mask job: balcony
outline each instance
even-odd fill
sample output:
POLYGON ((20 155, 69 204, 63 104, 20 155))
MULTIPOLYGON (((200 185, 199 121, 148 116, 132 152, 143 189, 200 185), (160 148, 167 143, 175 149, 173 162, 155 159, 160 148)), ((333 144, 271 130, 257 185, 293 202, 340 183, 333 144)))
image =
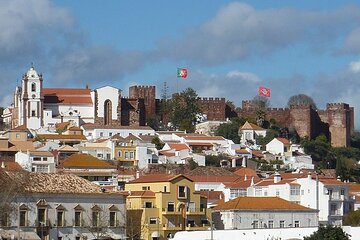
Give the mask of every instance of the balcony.
POLYGON ((180 211, 176 211, 176 209, 172 208, 162 208, 162 214, 165 215, 181 215, 181 212, 180 211))
POLYGON ((187 231, 198 231, 207 230, 209 229, 210 225, 205 224, 201 225, 196 225, 188 224, 185 229, 187 231))
POLYGON ((174 225, 175 224, 171 224, 167 223, 169 224, 163 224, 163 230, 166 230, 164 231, 169 230, 178 231, 183 230, 183 228, 182 224, 174 225))
POLYGON ((204 208, 188 208, 186 212, 186 215, 205 215, 206 213, 206 209, 204 208))

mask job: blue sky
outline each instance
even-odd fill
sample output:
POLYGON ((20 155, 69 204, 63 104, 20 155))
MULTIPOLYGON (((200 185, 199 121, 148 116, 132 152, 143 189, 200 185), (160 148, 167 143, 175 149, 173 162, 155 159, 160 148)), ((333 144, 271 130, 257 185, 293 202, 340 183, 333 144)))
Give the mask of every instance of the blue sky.
POLYGON ((171 1, 87 0, 9 0, 0 2, 0 85, 0 107, 10 104, 13 90, 33 61, 36 70, 44 74, 44 87, 86 87, 95 88, 105 85, 110 85, 122 89, 125 97, 128 93, 128 87, 135 84, 148 85, 156 85, 159 96, 164 82, 169 86, 169 92, 181 91, 187 87, 193 87, 201 97, 224 97, 241 107, 241 100, 252 99, 257 93, 258 86, 263 85, 271 88, 272 94, 270 101, 271 107, 285 107, 290 96, 302 93, 312 96, 319 108, 324 108, 327 102, 345 102, 355 107, 356 128, 360 128, 360 3, 353 1, 237 1, 220 0, 214 1, 196 0, 171 1), (176 74, 176 67, 187 67, 189 76, 185 79, 177 79, 176 74))

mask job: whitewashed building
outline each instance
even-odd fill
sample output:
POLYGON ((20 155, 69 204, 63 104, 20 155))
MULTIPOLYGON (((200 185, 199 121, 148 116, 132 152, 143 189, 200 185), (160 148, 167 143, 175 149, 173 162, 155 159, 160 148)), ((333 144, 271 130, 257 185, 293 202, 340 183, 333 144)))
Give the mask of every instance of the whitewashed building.
POLYGON ((264 129, 255 124, 254 124, 247 122, 242 126, 241 126, 239 130, 240 140, 240 144, 245 145, 251 145, 256 144, 256 138, 259 136, 265 137, 266 135, 266 129, 264 129))
POLYGON ((19 177, 19 173, 7 172, 10 181, 18 180, 20 185, 24 186, 24 193, 16 195, 12 202, 14 211, 10 214, 6 222, 6 226, 8 230, 14 230, 16 234, 14 237, 24 239, 23 234, 31 232, 36 233, 40 239, 56 239, 60 240, 71 239, 125 239, 125 224, 126 220, 125 201, 123 194, 116 193, 104 192, 101 187, 94 184, 86 180, 71 174, 61 174, 31 173, 25 176, 19 177))
POLYGON ((108 126, 92 124, 85 124, 80 127, 83 129, 85 137, 89 140, 91 140, 101 138, 108 138, 113 136, 117 134, 124 138, 129 136, 130 134, 138 136, 141 135, 155 135, 155 130, 148 126, 108 126))
POLYGON ((55 160, 54 156, 51 152, 45 151, 28 151, 24 152, 20 151, 15 154, 15 161, 25 170, 31 172, 55 173, 55 160))
POLYGON ((276 197, 239 197, 237 198, 220 204, 213 208, 212 216, 212 220, 216 229, 220 230, 239 229, 280 228, 294 228, 318 226, 318 221, 317 210, 305 207, 295 203, 276 197))

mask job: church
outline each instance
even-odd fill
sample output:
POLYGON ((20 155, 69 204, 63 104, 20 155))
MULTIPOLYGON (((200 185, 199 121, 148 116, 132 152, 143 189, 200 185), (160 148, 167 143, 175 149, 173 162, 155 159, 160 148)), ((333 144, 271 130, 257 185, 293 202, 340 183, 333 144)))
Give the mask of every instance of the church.
POLYGON ((43 83, 43 76, 37 72, 32 65, 29 70, 23 75, 21 85, 16 87, 14 95, 14 100, 12 105, 4 110, 3 120, 10 125, 10 128, 15 128, 23 125, 30 129, 34 130, 54 127, 58 123, 71 121, 75 126, 80 126, 86 123, 92 123, 102 125, 144 126, 146 122, 146 117, 155 114, 155 86, 133 86, 129 88, 129 97, 125 98, 121 96, 121 90, 117 88, 109 86, 102 87, 92 90, 88 88, 44 88, 43 83))

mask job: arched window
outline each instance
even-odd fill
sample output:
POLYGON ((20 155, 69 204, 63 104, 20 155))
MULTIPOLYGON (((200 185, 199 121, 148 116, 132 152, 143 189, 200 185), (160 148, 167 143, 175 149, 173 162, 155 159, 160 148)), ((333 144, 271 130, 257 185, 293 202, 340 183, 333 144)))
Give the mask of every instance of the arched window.
POLYGON ((32 83, 31 86, 31 91, 34 92, 36 91, 36 83, 32 83))
POLYGON ((108 98, 104 103, 104 125, 109 125, 111 124, 112 116, 112 103, 108 98))

